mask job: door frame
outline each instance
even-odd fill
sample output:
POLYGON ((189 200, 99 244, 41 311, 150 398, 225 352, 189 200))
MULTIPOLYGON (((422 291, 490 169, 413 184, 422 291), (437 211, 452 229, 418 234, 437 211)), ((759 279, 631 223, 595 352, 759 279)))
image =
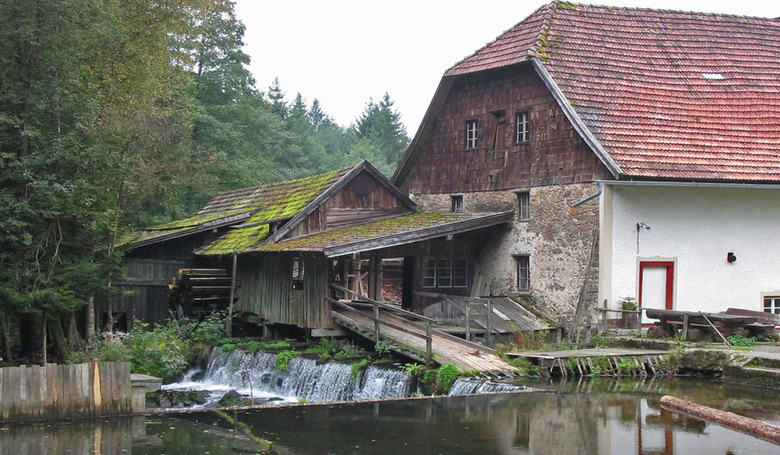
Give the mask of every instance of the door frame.
POLYGON ((665 309, 670 310, 674 308, 675 301, 676 263, 676 259, 672 258, 638 258, 638 280, 637 301, 640 308, 642 307, 643 273, 645 267, 666 267, 667 271, 666 292, 666 296, 665 309))

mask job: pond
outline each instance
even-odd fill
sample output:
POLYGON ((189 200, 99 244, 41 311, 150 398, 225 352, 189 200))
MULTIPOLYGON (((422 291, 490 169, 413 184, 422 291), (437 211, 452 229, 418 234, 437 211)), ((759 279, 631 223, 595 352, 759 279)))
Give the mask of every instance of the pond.
POLYGON ((13 424, 3 426, 0 432, 0 455, 71 453, 202 454, 269 453, 297 455, 408 454, 658 454, 681 455, 779 454, 780 447, 749 436, 661 409, 660 396, 668 394, 780 425, 780 397, 777 391, 683 378, 630 381, 581 380, 576 382, 528 384, 550 391, 427 398, 343 404, 296 405, 239 412, 209 412, 140 418, 88 420, 63 423, 13 424))

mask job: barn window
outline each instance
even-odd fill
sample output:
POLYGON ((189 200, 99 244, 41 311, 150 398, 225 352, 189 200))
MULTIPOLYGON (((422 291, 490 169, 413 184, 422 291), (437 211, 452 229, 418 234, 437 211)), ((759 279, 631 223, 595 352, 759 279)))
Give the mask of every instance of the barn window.
POLYGON ((516 142, 519 143, 527 142, 529 139, 529 118, 527 110, 522 112, 517 112, 515 118, 516 116, 516 142))
POLYGON ((530 290, 530 255, 516 255, 515 257, 517 268, 517 287, 519 291, 526 291, 530 290))
POLYGON ((304 286, 304 263, 302 257, 297 256, 293 258, 292 269, 292 289, 297 290, 303 290, 304 286))
POLYGON ((461 195, 453 195, 455 196, 451 196, 451 211, 455 213, 459 213, 463 212, 463 196, 461 195))
POLYGON ((764 302, 763 307, 763 311, 769 313, 776 314, 780 314, 780 296, 776 295, 771 296, 765 296, 763 300, 764 302))
POLYGON ((468 288, 468 260, 464 258, 457 258, 441 257, 439 258, 425 258, 423 262, 423 288, 468 288))
POLYGON ((530 216, 530 193, 526 191, 524 192, 517 192, 518 210, 519 221, 525 221, 529 220, 530 216))
POLYGON ((478 120, 470 120, 466 122, 466 148, 469 149, 476 148, 478 141, 478 120))

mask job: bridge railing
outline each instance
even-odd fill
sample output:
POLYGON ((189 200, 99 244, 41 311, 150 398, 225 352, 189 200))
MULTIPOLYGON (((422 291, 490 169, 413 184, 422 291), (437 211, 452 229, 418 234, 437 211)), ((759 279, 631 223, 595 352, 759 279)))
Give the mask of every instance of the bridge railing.
MULTIPOLYGON (((361 301, 371 305, 373 310, 373 316, 368 316, 374 323, 374 337, 377 344, 381 339, 381 326, 386 326, 398 330, 416 337, 425 339, 426 343, 426 352, 425 357, 426 365, 430 366, 432 358, 432 325, 436 320, 384 303, 374 300, 337 284, 333 283, 332 287, 347 294, 352 295, 361 301), (417 319, 425 322, 426 332, 425 336, 416 332, 404 327, 385 321, 380 318, 380 309, 399 313, 411 318, 417 319)), ((347 310, 366 315, 352 306, 327 296, 324 298, 334 305, 347 310)))

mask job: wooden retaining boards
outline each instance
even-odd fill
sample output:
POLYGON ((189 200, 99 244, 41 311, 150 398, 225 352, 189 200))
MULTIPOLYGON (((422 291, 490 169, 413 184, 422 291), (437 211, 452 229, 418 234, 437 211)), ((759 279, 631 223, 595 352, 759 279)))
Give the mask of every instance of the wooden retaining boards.
POLYGON ((130 376, 130 364, 125 362, 105 363, 94 362, 75 365, 58 365, 9 367, 0 369, 0 421, 16 421, 62 419, 106 415, 133 415, 132 400, 132 390, 130 376))
POLYGON ((660 401, 662 407, 673 412, 683 413, 725 427, 756 437, 780 446, 780 427, 729 412, 720 410, 695 403, 691 401, 679 399, 668 395, 662 397, 660 401))

